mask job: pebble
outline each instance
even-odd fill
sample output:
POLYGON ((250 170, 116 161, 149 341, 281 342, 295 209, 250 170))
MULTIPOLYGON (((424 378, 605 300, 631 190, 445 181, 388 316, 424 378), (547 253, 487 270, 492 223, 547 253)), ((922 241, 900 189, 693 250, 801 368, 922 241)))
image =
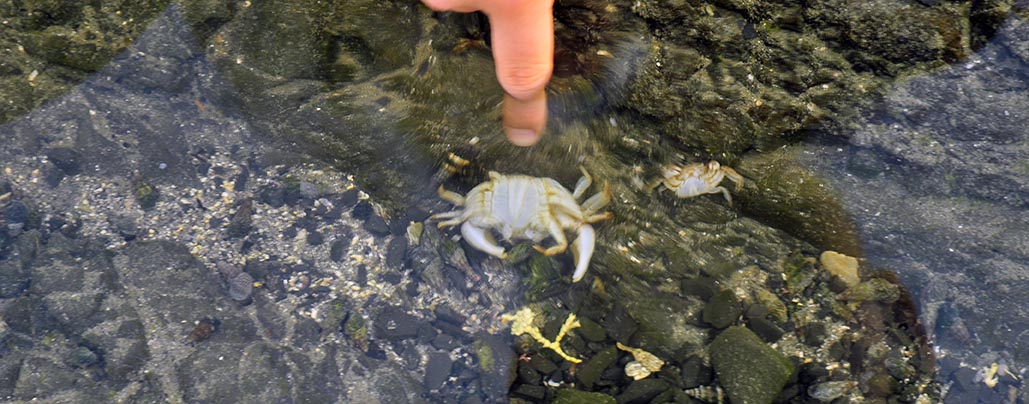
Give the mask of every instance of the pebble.
POLYGON ((703 321, 718 329, 724 328, 735 323, 742 313, 742 308, 733 291, 729 290, 725 290, 717 294, 708 302, 703 311, 702 316, 703 321))
POLYGON ((443 385, 449 377, 453 366, 453 362, 447 353, 434 352, 429 354, 428 362, 426 366, 425 375, 423 382, 424 388, 432 390, 437 389, 443 386, 443 385))
POLYGON ((371 215, 364 223, 364 227, 367 231, 375 236, 380 237, 384 237, 390 234, 390 230, 388 225, 383 218, 377 215, 371 215))
POLYGON ((250 297, 251 293, 252 293, 254 280, 252 276, 245 272, 240 272, 229 281, 229 294, 232 299, 238 301, 243 301, 250 297))
POLYGON ((395 237, 387 244, 386 257, 386 265, 391 268, 400 268, 402 267, 407 250, 408 243, 402 237, 395 237))
POLYGON ((448 306, 441 305, 434 308, 434 313, 437 319, 454 325, 460 326, 464 324, 466 320, 466 317, 448 306))
POLYGON ((312 231, 307 233, 306 241, 310 245, 315 246, 320 245, 324 243, 324 237, 321 233, 316 231, 312 231))
POLYGON ((826 271, 835 276, 845 283, 849 288, 861 282, 858 273, 858 262, 856 258, 848 256, 832 251, 825 251, 820 255, 819 260, 820 264, 826 271))

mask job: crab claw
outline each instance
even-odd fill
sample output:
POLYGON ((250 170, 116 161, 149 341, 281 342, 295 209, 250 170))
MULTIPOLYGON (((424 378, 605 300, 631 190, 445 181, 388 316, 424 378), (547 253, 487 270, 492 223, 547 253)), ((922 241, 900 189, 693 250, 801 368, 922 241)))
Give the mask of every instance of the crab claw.
POLYGON ((578 228, 578 236, 572 245, 572 252, 577 266, 572 278, 573 283, 581 280, 587 271, 591 257, 593 253, 595 244, 595 233, 593 227, 587 224, 584 224, 578 228))
POLYGON ((465 240, 473 247, 488 254, 502 259, 506 258, 506 254, 503 248, 498 246, 492 236, 487 229, 480 228, 473 225, 469 222, 465 222, 461 227, 461 232, 465 240))

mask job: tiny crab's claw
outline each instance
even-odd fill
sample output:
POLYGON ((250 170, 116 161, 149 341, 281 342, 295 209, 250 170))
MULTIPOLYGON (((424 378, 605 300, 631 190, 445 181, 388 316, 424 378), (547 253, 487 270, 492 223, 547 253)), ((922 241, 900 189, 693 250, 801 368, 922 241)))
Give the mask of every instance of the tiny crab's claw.
POLYGON ((578 228, 578 236, 572 245, 573 256, 576 263, 576 269, 572 278, 573 283, 581 280, 587 271, 595 245, 595 233, 593 227, 587 224, 584 224, 578 228))
POLYGON ((487 229, 480 228, 473 225, 469 222, 465 222, 461 227, 461 232, 465 240, 473 247, 488 254, 502 259, 506 258, 506 254, 503 248, 498 246, 492 236, 489 234, 487 229))

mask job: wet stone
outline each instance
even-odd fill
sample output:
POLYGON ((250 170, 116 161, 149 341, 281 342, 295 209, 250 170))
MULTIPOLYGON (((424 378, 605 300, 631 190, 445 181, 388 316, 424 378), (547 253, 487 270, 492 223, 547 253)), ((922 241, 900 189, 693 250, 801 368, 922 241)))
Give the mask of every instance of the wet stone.
POLYGON ((607 335, 602 326, 590 319, 585 317, 580 317, 579 320, 581 327, 577 330, 580 335, 587 340, 593 342, 602 342, 607 339, 607 335))
POLYGON ((630 342, 629 340, 638 328, 637 324, 628 314, 622 306, 615 306, 609 314, 604 318, 603 325, 609 336, 619 342, 626 344, 630 342))
POLYGON ((384 237, 390 234, 390 230, 388 225, 383 218, 377 215, 371 215, 364 223, 364 227, 367 231, 375 236, 380 237, 384 237))
POLYGON ((632 382, 621 394, 617 396, 617 400, 618 404, 643 404, 648 403, 658 395, 670 388, 669 384, 664 380, 648 378, 632 382))
POLYGON ((712 365, 731 401, 741 403, 770 403, 782 390, 793 372, 793 364, 779 353, 765 343, 756 335, 745 327, 733 326, 722 332, 709 347, 712 365))
POLYGON ((401 237, 395 237, 388 243, 386 255, 386 263, 389 268, 400 268, 404 262, 404 258, 407 252, 407 243, 405 239, 401 237))
POLYGON ((355 219, 360 220, 365 220, 371 217, 374 212, 374 209, 370 203, 366 201, 361 201, 356 204, 351 212, 351 216, 355 219))
POLYGON ((747 324, 748 328, 749 328, 766 342, 771 343, 778 341, 783 335, 784 331, 773 322, 762 317, 750 319, 747 324))
POLYGON ((711 299, 718 292, 718 288, 713 279, 706 277, 697 277, 699 278, 683 279, 681 289, 683 293, 688 296, 694 296, 702 300, 707 301, 711 299))
POLYGON ((705 307, 702 315, 703 321, 718 329, 725 328, 732 324, 739 318, 742 313, 742 308, 733 291, 726 290, 719 293, 712 298, 705 307))
POLYGON ((594 384, 601 376, 603 372, 615 363, 619 356, 616 346, 612 346, 599 352, 580 366, 576 376, 580 383, 588 390, 592 390, 594 384))
POLYGON ((318 188, 315 184, 308 182, 300 182, 298 186, 298 190, 300 194, 303 198, 312 199, 316 198, 318 195, 318 188))
POLYGON ((617 402, 615 398, 605 394, 593 392, 588 392, 572 389, 562 389, 557 392, 555 399, 552 404, 614 404, 617 402))
POLYGON ((232 299, 238 301, 243 301, 250 297, 253 290, 254 279, 251 275, 245 272, 241 272, 229 280, 229 294, 232 299))
POLYGON ((457 347, 458 347, 458 341, 453 337, 447 334, 439 334, 434 338, 433 338, 431 343, 433 347, 443 350, 449 351, 457 347))
POLYGON ((546 394, 546 388, 542 386, 530 385, 526 384, 522 384, 515 388, 512 392, 515 396, 519 396, 527 399, 540 401, 544 399, 546 394))
POLYGON ((705 364, 703 359, 697 356, 692 356, 682 363, 682 378, 683 388, 693 388, 710 384, 713 379, 713 372, 711 368, 705 364))
MULTIPOLYGON (((351 189, 346 191, 341 194, 338 200, 340 207, 347 207, 354 206, 358 201, 359 197, 359 193, 357 189, 351 189)), ((353 217, 360 219, 359 217, 355 216, 353 217)), ((367 206, 370 207, 370 205, 367 206)))
POLYGON ((48 159, 59 169, 65 174, 69 176, 73 176, 79 174, 81 171, 81 166, 82 158, 80 153, 70 148, 58 147, 48 150, 46 153, 48 159))
POLYGON ((449 306, 441 305, 434 308, 434 313, 437 319, 454 325, 460 326, 464 324, 466 320, 465 316, 457 312, 449 306))
POLYGON ((310 245, 315 246, 323 244, 325 239, 324 235, 317 231, 307 232, 306 242, 310 245))
POLYGON ((530 363, 534 369, 543 374, 549 374, 554 372, 558 370, 557 365, 553 361, 541 354, 537 354, 532 356, 531 355, 530 363))
POLYGON ((418 329, 421 322, 418 318, 404 312, 400 308, 394 307, 388 307, 375 319, 375 326, 378 336, 384 338, 397 340, 411 338, 415 337, 418 333, 418 329))

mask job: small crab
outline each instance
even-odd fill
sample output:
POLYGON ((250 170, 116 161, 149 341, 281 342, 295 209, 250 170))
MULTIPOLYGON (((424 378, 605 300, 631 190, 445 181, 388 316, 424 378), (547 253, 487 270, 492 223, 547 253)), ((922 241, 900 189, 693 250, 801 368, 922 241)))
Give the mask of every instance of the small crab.
POLYGON ((719 185, 725 177, 734 183, 738 192, 743 186, 744 178, 731 168, 722 166, 716 161, 711 161, 705 164, 699 163, 692 163, 684 166, 666 165, 662 167, 662 178, 657 180, 650 184, 650 189, 654 189, 663 184, 667 188, 674 191, 679 198, 688 198, 703 194, 716 193, 721 192, 731 207, 732 197, 727 189, 719 185))
POLYGON ((533 248, 549 257, 564 252, 569 245, 564 230, 575 230, 578 236, 572 245, 576 266, 572 282, 580 281, 587 269, 595 246, 595 233, 590 223, 611 218, 611 213, 596 213, 610 201, 609 185, 605 184, 603 191, 594 195, 580 205, 577 201, 591 184, 592 180, 588 173, 580 167, 583 177, 579 179, 572 193, 554 179, 517 175, 504 175, 494 172, 489 173, 490 180, 476 186, 465 196, 444 189, 441 184, 438 191, 441 198, 464 209, 433 215, 432 220, 447 219, 438 224, 441 228, 462 224, 461 231, 464 238, 472 247, 502 259, 506 257, 505 249, 498 246, 490 231, 497 230, 505 240, 529 239, 537 243, 533 248), (539 244, 549 235, 556 244, 546 248, 539 244))

